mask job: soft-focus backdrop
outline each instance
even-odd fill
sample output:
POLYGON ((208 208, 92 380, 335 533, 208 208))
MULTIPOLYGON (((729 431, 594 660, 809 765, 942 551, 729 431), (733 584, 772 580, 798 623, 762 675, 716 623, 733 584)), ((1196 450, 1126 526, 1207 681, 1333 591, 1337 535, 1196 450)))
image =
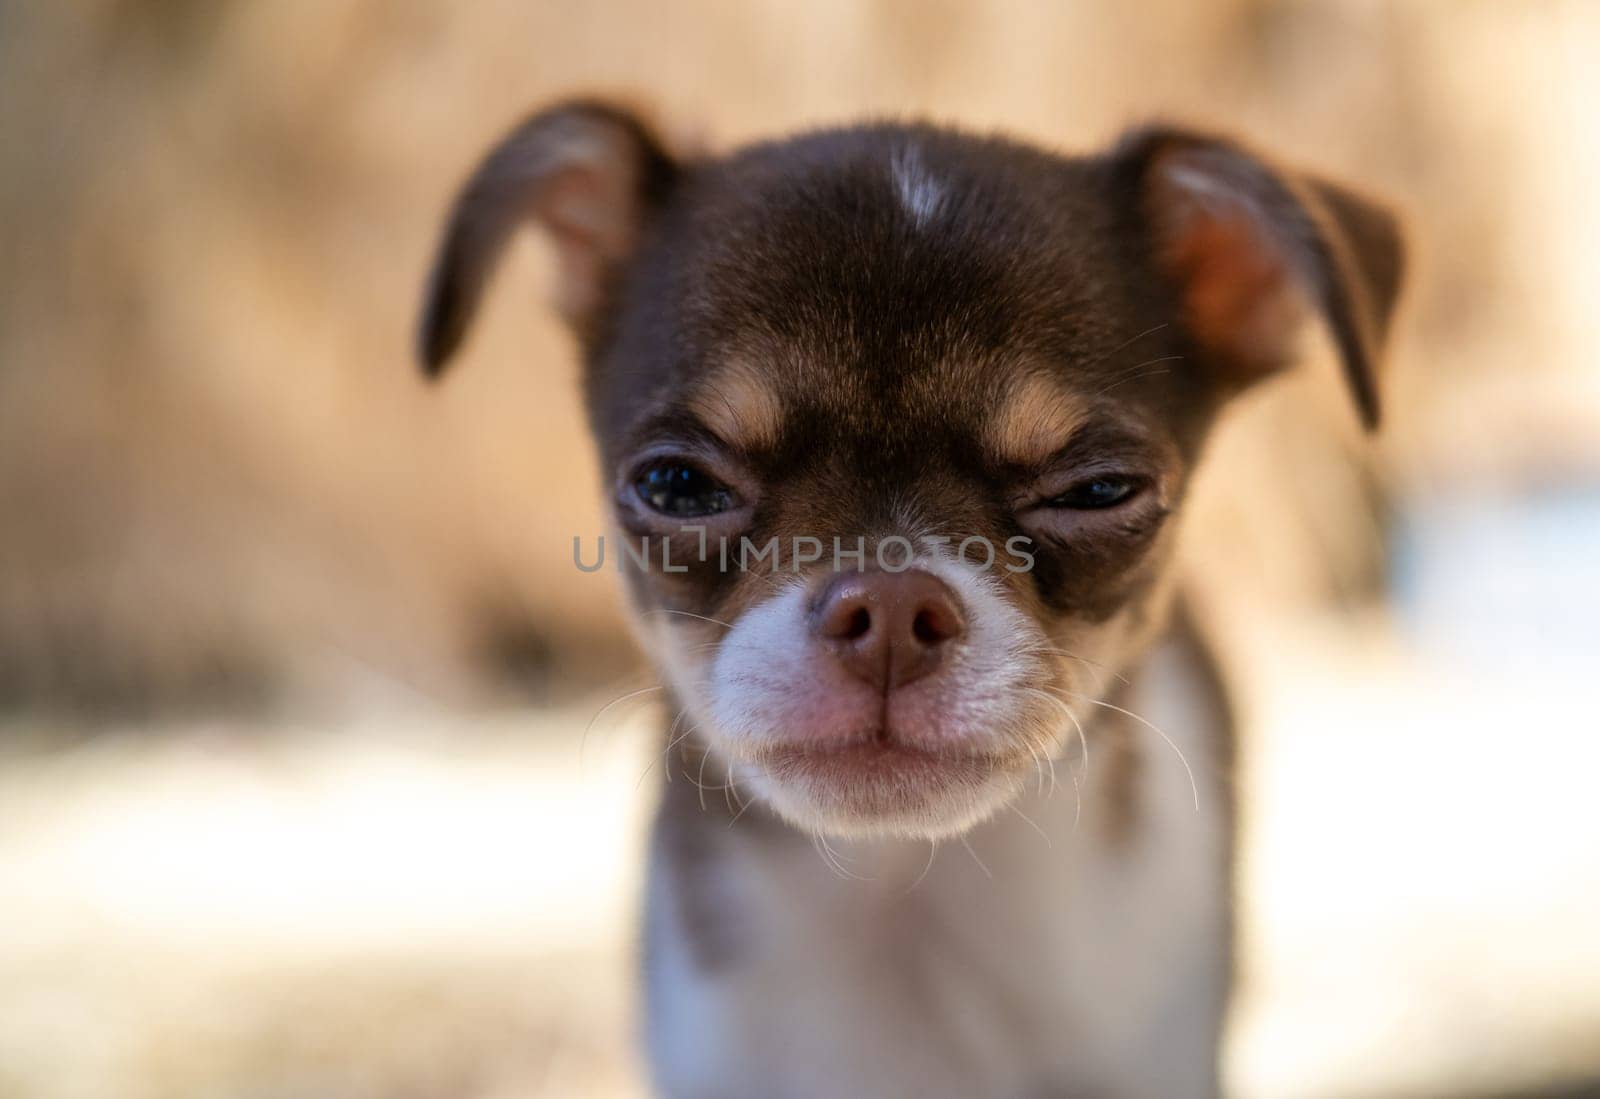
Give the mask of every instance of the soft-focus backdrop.
POLYGON ((652 780, 648 683, 624 637, 611 576, 576 573, 570 538, 599 531, 597 475, 580 419, 570 343, 540 307, 548 256, 531 237, 514 252, 458 370, 428 388, 408 360, 412 313, 442 208, 478 154, 532 105, 576 91, 613 92, 649 106, 676 140, 717 148, 770 132, 868 115, 923 116, 1081 150, 1153 117, 1207 124, 1390 197, 1404 209, 1417 262, 1389 367, 1383 436, 1361 439, 1325 355, 1243 404, 1219 436, 1191 526, 1191 568, 1245 701, 1243 983, 1227 1059, 1234 1093, 1262 1097, 1596 1095, 1600 1070, 1600 729, 1593 686, 1600 624, 1600 4, 1310 0, 731 3, 115 0, 0 4, 0 1097, 14 1099, 638 1095, 630 1016, 631 914, 652 780))

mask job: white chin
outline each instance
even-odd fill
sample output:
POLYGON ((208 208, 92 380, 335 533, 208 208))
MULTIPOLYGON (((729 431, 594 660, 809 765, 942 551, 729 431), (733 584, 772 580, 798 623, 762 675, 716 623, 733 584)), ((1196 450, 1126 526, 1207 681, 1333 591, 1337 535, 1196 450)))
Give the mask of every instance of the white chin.
POLYGON ((861 776, 840 777, 786 773, 779 778, 762 769, 751 768, 746 775, 746 786, 791 825, 809 833, 844 839, 895 837, 935 841, 958 836, 986 820, 1010 802, 1019 786, 1008 774, 996 773, 978 777, 960 775, 944 781, 883 783, 861 776))

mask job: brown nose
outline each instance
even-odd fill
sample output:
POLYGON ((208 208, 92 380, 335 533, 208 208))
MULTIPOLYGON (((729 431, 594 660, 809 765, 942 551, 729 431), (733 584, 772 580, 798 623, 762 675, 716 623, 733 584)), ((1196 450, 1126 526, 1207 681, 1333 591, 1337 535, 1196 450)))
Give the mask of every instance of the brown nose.
POLYGON ((935 670, 951 643, 963 635, 966 626, 957 597, 942 581, 924 570, 912 569, 901 572, 872 571, 842 574, 832 580, 817 605, 812 622, 813 633, 854 676, 885 691, 913 681, 935 670))

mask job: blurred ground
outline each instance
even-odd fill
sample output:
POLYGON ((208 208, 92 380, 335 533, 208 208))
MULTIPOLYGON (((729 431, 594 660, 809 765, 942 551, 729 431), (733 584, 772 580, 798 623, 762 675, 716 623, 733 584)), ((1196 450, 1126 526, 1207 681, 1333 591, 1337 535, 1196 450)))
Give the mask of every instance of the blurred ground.
POLYGON ((631 1000, 622 957, 635 870, 635 784, 615 751, 580 777, 573 755, 574 718, 385 720, 381 726, 295 729, 227 722, 113 729, 65 753, 8 753, 0 784, 0 1093, 9 1097, 381 1097, 629 1094, 626 1022, 631 1000))
MULTIPOLYGON (((648 695, 615 706, 582 735, 602 700, 543 716, 395 718, 365 725, 265 730, 230 722, 116 729, 69 750, 12 749, 0 765, 0 1097, 354 1099, 447 1095, 463 1099, 641 1095, 629 1038, 633 908, 651 778, 648 695)), ((1272 688, 1254 701, 1242 880, 1245 977, 1229 1062, 1236 1095, 1263 1099, 1548 1094, 1542 1088, 1600 1076, 1600 850, 1592 805, 1600 737, 1573 738, 1572 714, 1587 711, 1592 691, 1574 676, 1530 696, 1517 681, 1421 662, 1396 649, 1386 628, 1323 620, 1254 651, 1272 688)))
POLYGON ((645 695, 590 718, 615 695, 637 687, 610 577, 574 574, 570 539, 600 527, 568 340, 545 316, 543 249, 521 245, 448 385, 425 387, 409 362, 410 314, 444 203, 479 152, 531 106, 576 91, 613 89, 653 106, 674 135, 714 145, 859 115, 922 115, 1083 149, 1153 116, 1210 124, 1391 197, 1405 210, 1417 260, 1389 367, 1383 436, 1361 440, 1326 360, 1246 401, 1217 440, 1189 525, 1192 568, 1246 695, 1245 986, 1229 1066, 1244 1097, 1581 1094, 1600 1074, 1600 859, 1594 669, 1600 637, 1600 5, 1574 0, 1237 0, 721 3, 111 0, 0 6, 0 1099, 637 1095, 629 1038, 631 923, 648 768, 645 695))

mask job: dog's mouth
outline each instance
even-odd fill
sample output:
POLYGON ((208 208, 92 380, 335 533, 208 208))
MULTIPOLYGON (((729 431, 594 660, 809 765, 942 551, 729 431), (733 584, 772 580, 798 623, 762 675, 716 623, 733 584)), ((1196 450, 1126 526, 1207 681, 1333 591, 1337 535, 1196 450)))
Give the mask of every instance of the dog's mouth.
POLYGON ((761 748, 749 758, 760 770, 767 799, 783 814, 828 831, 902 831, 927 834, 963 828, 980 805, 989 805, 995 792, 1008 788, 1019 763, 1017 753, 931 749, 890 736, 872 735, 831 742, 775 744, 761 748))
POLYGON ((780 746, 761 750, 756 760, 773 778, 782 781, 790 778, 834 783, 842 786, 854 783, 884 781, 910 784, 982 780, 993 774, 1004 762, 1004 756, 988 753, 976 754, 933 751, 882 735, 837 744, 780 746))

